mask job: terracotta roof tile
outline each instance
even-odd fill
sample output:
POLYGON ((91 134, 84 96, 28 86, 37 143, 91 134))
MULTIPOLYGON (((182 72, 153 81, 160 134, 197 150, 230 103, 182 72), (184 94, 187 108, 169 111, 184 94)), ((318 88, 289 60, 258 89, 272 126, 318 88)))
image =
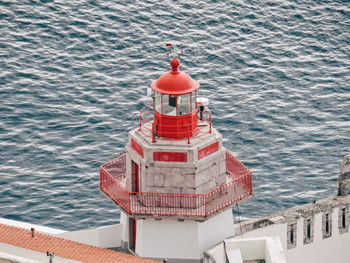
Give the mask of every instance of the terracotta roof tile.
POLYGON ((98 262, 109 263, 121 262, 130 263, 153 263, 157 261, 142 258, 117 252, 110 250, 88 245, 41 233, 36 232, 34 238, 31 237, 31 231, 25 229, 3 224, 0 224, 0 242, 39 252, 45 253, 48 251, 55 254, 56 256, 86 263, 100 263, 98 262))

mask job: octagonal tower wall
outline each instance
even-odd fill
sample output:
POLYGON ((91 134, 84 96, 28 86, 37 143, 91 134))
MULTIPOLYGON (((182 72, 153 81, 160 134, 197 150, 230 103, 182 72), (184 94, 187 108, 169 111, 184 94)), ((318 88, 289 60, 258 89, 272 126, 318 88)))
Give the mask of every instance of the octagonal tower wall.
POLYGON ((131 163, 132 161, 139 165, 139 192, 158 193, 200 194, 204 194, 213 190, 223 184, 227 182, 226 165, 226 150, 222 144, 222 137, 214 128, 212 132, 198 138, 193 138, 189 144, 184 140, 177 141, 161 140, 153 143, 136 129, 129 133, 129 140, 126 148, 127 156, 126 160, 127 164, 126 175, 126 181, 127 187, 131 192, 132 186, 132 172, 131 163))

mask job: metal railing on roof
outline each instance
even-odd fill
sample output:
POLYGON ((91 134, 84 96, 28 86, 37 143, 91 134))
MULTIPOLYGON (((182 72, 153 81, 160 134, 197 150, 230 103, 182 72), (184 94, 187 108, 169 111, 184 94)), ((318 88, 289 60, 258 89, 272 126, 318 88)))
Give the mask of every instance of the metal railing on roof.
POLYGON ((232 180, 205 194, 187 194, 165 193, 133 192, 128 191, 125 181, 126 171, 125 154, 105 164, 100 167, 100 189, 121 207, 127 213, 133 215, 179 216, 184 217, 199 217, 206 218, 227 208, 234 205, 241 200, 252 195, 252 174, 247 167, 246 167, 228 151, 226 153, 226 170, 232 180))

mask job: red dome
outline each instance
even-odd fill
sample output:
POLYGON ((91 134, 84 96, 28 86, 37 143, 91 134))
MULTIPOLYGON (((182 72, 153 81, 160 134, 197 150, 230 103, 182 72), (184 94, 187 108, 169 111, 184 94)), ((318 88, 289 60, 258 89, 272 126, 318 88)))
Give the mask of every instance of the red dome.
POLYGON ((156 91, 165 94, 174 95, 178 95, 190 93, 198 89, 200 85, 197 81, 193 80, 189 75, 184 72, 179 71, 178 68, 181 62, 177 58, 173 58, 170 63, 172 70, 161 75, 159 79, 152 82, 151 88, 156 91))

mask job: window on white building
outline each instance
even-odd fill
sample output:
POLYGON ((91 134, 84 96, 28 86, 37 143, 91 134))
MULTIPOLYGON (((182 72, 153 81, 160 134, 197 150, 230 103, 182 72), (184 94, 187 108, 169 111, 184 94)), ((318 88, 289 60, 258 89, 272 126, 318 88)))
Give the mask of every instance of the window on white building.
POLYGON ((314 217, 312 216, 309 217, 304 219, 304 244, 308 244, 313 242, 314 236, 314 217))
POLYGON ((296 247, 297 243, 297 225, 296 221, 294 221, 287 224, 287 248, 290 249, 296 247))
POLYGON ((339 232, 340 234, 345 233, 349 231, 349 207, 340 207, 339 210, 338 220, 339 232))
POLYGON ((323 238, 326 238, 331 237, 332 233, 332 211, 330 211, 325 213, 324 213, 322 217, 322 234, 323 238))

